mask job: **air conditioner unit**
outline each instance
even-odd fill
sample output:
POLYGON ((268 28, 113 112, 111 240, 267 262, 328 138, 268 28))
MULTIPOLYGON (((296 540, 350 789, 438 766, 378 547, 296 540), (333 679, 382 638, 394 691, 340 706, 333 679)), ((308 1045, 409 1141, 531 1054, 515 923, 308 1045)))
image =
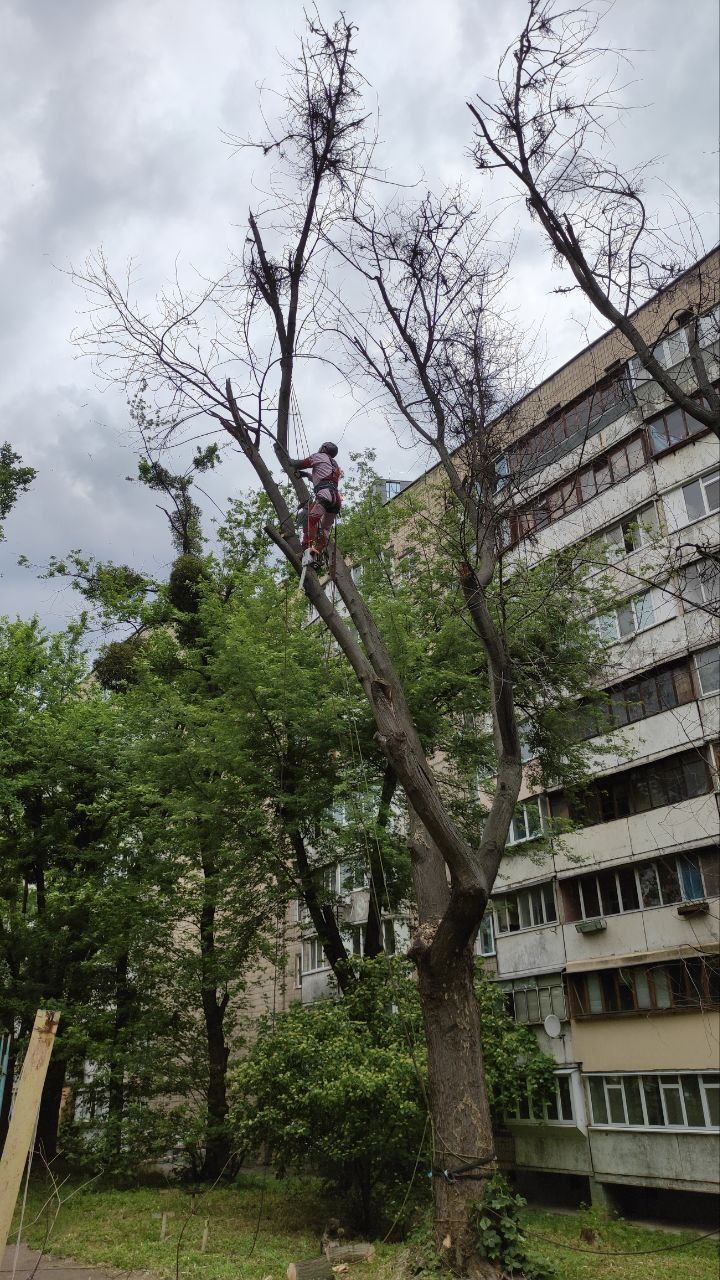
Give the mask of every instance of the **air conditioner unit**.
POLYGON ((589 934, 604 931, 607 927, 606 920, 602 917, 587 919, 576 922, 575 927, 577 932, 584 934, 589 934))
POLYGON ((689 916, 699 914, 706 914, 709 910, 709 902, 705 899, 696 899, 683 902, 677 906, 677 912, 679 916, 689 916))

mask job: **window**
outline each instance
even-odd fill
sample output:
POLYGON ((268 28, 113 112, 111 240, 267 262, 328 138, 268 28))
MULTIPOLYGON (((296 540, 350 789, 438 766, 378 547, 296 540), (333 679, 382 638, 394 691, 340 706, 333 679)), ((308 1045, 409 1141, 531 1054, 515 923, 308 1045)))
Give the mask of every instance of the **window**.
MULTIPOLYGON (((608 703, 578 704, 576 721, 569 727, 574 741, 581 741, 650 717, 694 700, 695 694, 690 664, 687 659, 664 668, 657 668, 647 675, 607 690, 608 703)), ((712 684, 712 672, 708 663, 707 683, 712 684)))
POLYGON ((562 979, 558 976, 546 981, 519 981, 503 986, 508 1011, 515 1021, 524 1024, 542 1023, 549 1014, 554 1013, 562 1022, 568 1019, 562 979))
POLYGON ((712 789, 712 780, 706 759, 699 749, 692 749, 650 764, 621 772, 591 784, 581 797, 569 798, 560 793, 551 794, 550 804, 553 817, 570 818, 586 826, 598 824, 633 815, 709 793, 712 789))
POLYGON ((343 891, 350 891, 368 888, 370 883, 369 868, 365 859, 357 859, 343 865, 341 869, 341 882, 343 891))
POLYGON ((344 929, 346 945, 353 956, 361 957, 364 955, 364 951, 366 928, 366 924, 359 924, 350 926, 344 929))
POLYGON ((708 475, 695 479, 669 495, 665 500, 671 523, 677 528, 720 511, 720 471, 716 469, 708 475))
POLYGON ((507 841, 508 845, 513 845, 537 838, 542 835, 543 825, 539 799, 527 801, 517 806, 510 828, 507 841))
POLYGON ((648 426, 648 436, 651 455, 656 456, 668 449, 684 442, 707 429, 703 424, 678 407, 672 405, 661 416, 653 420, 648 426))
POLYGON ((692 957, 649 966, 638 965, 589 973, 570 975, 568 983, 572 1017, 580 1018, 691 1009, 710 1009, 720 1007, 720 971, 717 957, 692 957))
POLYGON ((385 479, 384 484, 385 503, 396 497, 407 487, 410 482, 406 481, 391 480, 385 479))
POLYGON ((650 907, 675 904, 681 901, 703 899, 705 893, 699 853, 689 852, 635 865, 614 868, 562 881, 560 886, 566 922, 603 916, 611 916, 650 907))
POLYGON ((635 596, 618 607, 613 613, 596 618, 593 623, 601 638, 608 643, 613 643, 619 639, 627 639, 675 615, 676 611, 675 601, 668 594, 657 588, 635 596))
POLYGON ((720 692, 720 646, 716 645, 694 655, 694 659, 699 687, 703 696, 720 692))
POLYGON ((557 916, 552 882, 548 881, 543 884, 493 900, 493 911, 495 919, 495 926, 498 933, 514 932, 556 922, 557 916))
POLYGON ((300 988, 302 985, 302 958, 301 954, 296 954, 294 958, 294 984, 295 988, 300 988))
POLYGON ((708 558, 695 562, 682 571, 680 577, 680 592, 686 613, 689 608, 707 606, 716 610, 720 602, 720 568, 717 563, 708 558))
POLYGON ((659 531, 659 524, 655 505, 651 503, 609 528, 593 540, 592 547, 597 547, 599 557, 617 560, 634 551, 652 544, 659 531))
POLYGON ((316 936, 314 936, 303 940, 302 962, 302 967, 301 971, 303 975, 315 971, 324 970, 330 967, 325 955, 320 939, 316 936))
POLYGON ((383 921, 382 929, 383 933, 383 949, 386 955, 394 955, 396 952, 396 946, 395 925, 393 919, 387 919, 383 921))
POLYGON ((654 1128, 675 1127, 708 1129, 717 1128, 720 1123, 718 1111, 718 1095, 720 1088, 720 1074, 673 1074, 588 1076, 587 1080, 591 1104, 593 1124, 614 1127, 650 1127, 654 1128))
POLYGON ((515 445, 502 460, 506 469, 502 472, 496 462, 496 475, 504 477, 509 472, 513 474, 538 468, 545 454, 552 451, 556 459, 581 443, 589 427, 596 422, 610 409, 624 404, 629 390, 622 370, 594 388, 580 400, 559 411, 553 410, 547 421, 515 445))
POLYGON ((494 956, 496 953, 494 935, 492 910, 487 908, 481 922, 476 946, 476 950, 483 956, 494 956))
POLYGON ((529 1095, 520 1098, 514 1112, 506 1113, 506 1119, 517 1120, 527 1120, 533 1122, 574 1123, 574 1116, 570 1072, 555 1073, 555 1094, 543 1102, 533 1101, 529 1095))
POLYGON ((511 545, 552 521, 560 519, 611 486, 618 483, 644 466, 646 459, 642 433, 638 433, 579 471, 578 475, 568 479, 539 496, 529 505, 515 512, 509 520, 505 544, 511 545))

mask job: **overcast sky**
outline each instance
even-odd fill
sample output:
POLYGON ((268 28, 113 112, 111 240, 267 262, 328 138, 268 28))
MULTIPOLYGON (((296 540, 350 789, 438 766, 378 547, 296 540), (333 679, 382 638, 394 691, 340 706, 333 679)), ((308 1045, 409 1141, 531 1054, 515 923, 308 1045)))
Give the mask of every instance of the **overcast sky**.
MULTIPOLYGON (((293 55, 303 20, 299 0, 11 0, 0 0, 0 265, 0 432, 39 474, 6 523, 7 541, 0 546, 0 612, 27 616, 36 610, 50 628, 62 626, 79 605, 74 593, 15 565, 22 552, 38 565, 74 547, 161 575, 172 558, 165 524, 149 492, 125 481, 136 465, 124 394, 100 383, 69 341, 84 303, 62 270, 101 245, 118 271, 132 254, 145 287, 156 288, 176 262, 211 275, 242 239, 242 221, 253 198, 252 169, 223 145, 222 135, 258 133, 258 83, 280 84, 280 54, 293 55)), ((421 173, 433 187, 464 178, 476 197, 483 186, 466 155, 472 132, 465 101, 477 91, 525 16, 524 0, 359 0, 345 11, 358 25, 358 62, 380 107, 381 160, 399 180, 414 181, 421 173)), ((700 222, 708 249, 717 235, 717 0, 618 0, 603 27, 606 43, 634 50, 635 81, 626 91, 627 104, 643 107, 625 117, 617 143, 627 163, 660 156, 660 173, 678 190, 700 222)), ((519 209, 514 216, 520 235, 511 300, 539 329, 549 372, 583 346, 587 315, 578 301, 551 294, 559 279, 539 238, 519 209)), ((341 437, 344 450, 375 446, 382 474, 408 479, 424 467, 424 459, 401 450, 379 421, 350 421, 353 407, 343 396, 308 392, 301 409, 310 440, 341 437)), ((224 464, 212 478, 208 518, 250 480, 236 453, 226 451, 224 464)), ((322 0, 319 11, 330 20, 335 10, 322 0)))

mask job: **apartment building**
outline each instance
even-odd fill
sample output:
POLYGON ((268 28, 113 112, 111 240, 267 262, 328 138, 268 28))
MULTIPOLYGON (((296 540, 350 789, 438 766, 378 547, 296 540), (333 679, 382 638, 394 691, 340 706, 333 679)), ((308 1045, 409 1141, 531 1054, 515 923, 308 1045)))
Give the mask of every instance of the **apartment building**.
MULTIPOLYGON (((610 574, 620 605, 595 623, 608 648, 602 681, 609 702, 600 717, 579 706, 575 733, 591 747, 594 781, 582 805, 557 790, 539 796, 524 788, 493 897, 492 935, 483 942, 515 1018, 531 1027, 557 1063, 557 1096, 538 1116, 527 1103, 505 1121, 512 1139, 508 1160, 523 1181, 573 1198, 649 1207, 672 1193, 673 1210, 718 1190, 720 1163, 720 1051, 718 739, 720 732, 720 650, 718 646, 720 465, 717 438, 666 399, 633 358, 619 359, 617 335, 609 333, 529 396, 524 429, 498 463, 501 479, 522 468, 524 480, 506 532, 508 566, 578 544, 589 546, 588 571, 610 574), (556 818, 573 821, 571 834, 552 836, 556 818), (601 546, 606 567, 593 569, 592 548, 601 546)), ((720 375, 717 251, 638 315, 648 339, 667 326, 656 355, 693 392, 698 390, 688 353, 686 308, 701 301, 700 344, 711 381, 720 375)))

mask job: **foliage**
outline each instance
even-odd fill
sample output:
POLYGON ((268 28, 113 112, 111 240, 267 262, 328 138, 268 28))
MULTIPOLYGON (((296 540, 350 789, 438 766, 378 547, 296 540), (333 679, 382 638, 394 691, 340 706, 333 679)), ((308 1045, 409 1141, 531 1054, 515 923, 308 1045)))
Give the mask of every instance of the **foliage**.
POLYGON ((484 1068, 489 1099, 494 1119, 498 1124, 506 1113, 514 1113, 520 1098, 527 1095, 535 1106, 536 1113, 542 1113, 542 1102, 553 1096, 555 1087, 553 1059, 539 1050, 537 1039, 529 1027, 516 1022, 507 1012, 502 991, 497 984, 489 980, 480 963, 477 970, 476 989, 481 1011, 484 1068))
POLYGON ((238 1140, 251 1150, 264 1149, 278 1171, 312 1169, 348 1198, 360 1225, 367 1229, 378 1222, 389 1197, 405 1190, 425 1135, 425 1112, 413 1052, 403 1037, 406 1011, 411 1010, 417 1033, 417 1011, 413 1006, 411 984, 405 966, 381 959, 365 962, 366 980, 340 1001, 324 1000, 307 1007, 296 1005, 273 1022, 265 1021, 247 1058, 234 1072, 232 1118, 238 1140), (394 984, 388 983, 388 965, 395 975, 394 984), (392 1005, 396 998, 401 1006, 396 1013, 392 1005))
MULTIPOLYGON (((234 1074, 232 1118, 238 1142, 255 1151, 263 1148, 279 1172, 308 1167, 354 1198, 364 1224, 377 1223, 381 1204, 387 1218, 406 1190, 422 1145, 425 1122, 426 1070, 419 999, 410 964, 404 959, 383 957, 360 965, 362 981, 339 1001, 325 1000, 308 1007, 298 1006, 262 1026, 257 1040, 234 1074)), ((553 1061, 541 1052, 529 1028, 516 1025, 503 1008, 501 993, 479 973, 478 983, 483 1019, 483 1050, 491 1103, 496 1114, 513 1107, 527 1087, 534 1098, 542 1100, 553 1086, 553 1061)), ((423 1162, 419 1188, 425 1184, 423 1162)))
POLYGON ((501 1267, 505 1275, 523 1277, 523 1280, 551 1280, 556 1273, 543 1264, 532 1261, 528 1254, 526 1237, 520 1218, 520 1212, 526 1203, 523 1197, 512 1193, 504 1177, 497 1174, 487 1181, 483 1202, 472 1205, 470 1213, 471 1224, 477 1235, 482 1255, 501 1267))
POLYGON ((36 476, 35 470, 29 466, 23 466, 21 457, 13 450, 9 443, 5 442, 0 447, 0 543, 4 538, 3 526, 1 522, 8 516, 21 491, 26 491, 36 476))

